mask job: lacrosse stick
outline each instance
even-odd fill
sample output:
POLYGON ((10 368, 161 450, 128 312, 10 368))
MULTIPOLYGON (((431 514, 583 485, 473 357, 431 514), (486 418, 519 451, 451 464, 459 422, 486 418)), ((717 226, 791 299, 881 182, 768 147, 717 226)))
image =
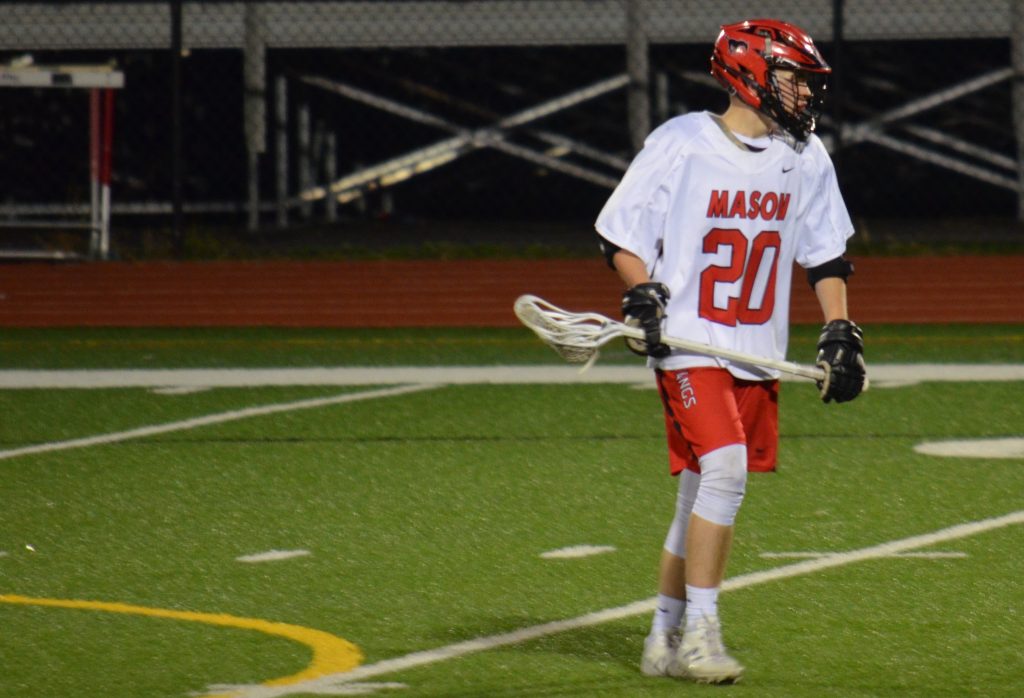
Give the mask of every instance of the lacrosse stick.
MULTIPOLYGON (((550 346, 568 362, 584 364, 581 372, 590 367, 597 359, 600 347, 619 336, 643 340, 645 336, 643 331, 594 312, 576 313, 562 309, 536 296, 527 294, 519 297, 515 302, 514 311, 521 322, 535 332, 541 340, 550 346)), ((687 340, 664 336, 661 341, 666 345, 710 357, 723 358, 750 365, 774 369, 813 380, 824 380, 826 374, 821 367, 809 366, 757 356, 687 340)))

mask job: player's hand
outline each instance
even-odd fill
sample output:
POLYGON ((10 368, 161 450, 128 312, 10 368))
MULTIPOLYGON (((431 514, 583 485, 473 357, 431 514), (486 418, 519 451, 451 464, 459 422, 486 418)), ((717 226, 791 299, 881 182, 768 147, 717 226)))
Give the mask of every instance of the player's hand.
POLYGON ((861 329, 852 321, 844 320, 833 320, 823 327, 817 346, 818 350, 816 364, 825 370, 825 379, 817 382, 821 399, 826 403, 834 400, 838 403, 849 401, 857 397, 863 390, 866 378, 866 368, 863 356, 863 337, 861 329))
POLYGON ((649 282, 635 285, 623 294, 622 301, 622 310, 626 325, 644 330, 645 340, 625 338, 626 346, 636 354, 649 356, 662 359, 671 353, 671 348, 661 342, 661 323, 665 315, 665 307, 670 296, 669 289, 663 283, 649 282))

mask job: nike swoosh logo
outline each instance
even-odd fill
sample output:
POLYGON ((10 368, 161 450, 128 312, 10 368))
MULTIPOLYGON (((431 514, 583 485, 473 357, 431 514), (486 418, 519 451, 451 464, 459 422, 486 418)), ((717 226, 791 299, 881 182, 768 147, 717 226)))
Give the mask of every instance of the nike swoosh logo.
POLYGON ((784 174, 789 172, 794 169, 795 166, 794 166, 787 167, 783 167, 782 169, 782 173, 784 174))

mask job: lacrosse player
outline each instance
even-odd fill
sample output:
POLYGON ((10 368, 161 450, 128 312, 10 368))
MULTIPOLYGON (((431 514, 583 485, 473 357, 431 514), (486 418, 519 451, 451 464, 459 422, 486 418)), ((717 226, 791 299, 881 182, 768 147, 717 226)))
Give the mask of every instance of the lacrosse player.
POLYGON ((794 260, 804 268, 825 316, 816 361, 826 373, 817 385, 823 402, 853 400, 865 384, 862 331, 848 318, 846 281, 853 268, 843 255, 853 229, 829 155, 814 130, 830 68, 804 30, 777 20, 756 20, 723 26, 712 51, 711 72, 730 94, 725 113, 691 113, 671 119, 652 132, 595 221, 605 259, 627 285, 621 305, 626 323, 643 329, 645 341, 626 339, 631 350, 649 357, 663 403, 671 472, 679 477, 676 511, 665 541, 660 564, 658 604, 642 656, 642 673, 716 683, 739 681, 744 667, 727 653, 722 640, 717 603, 748 472, 775 470, 778 434, 778 371, 674 350, 661 342, 662 334, 777 359, 785 358, 788 338, 788 308, 794 260))

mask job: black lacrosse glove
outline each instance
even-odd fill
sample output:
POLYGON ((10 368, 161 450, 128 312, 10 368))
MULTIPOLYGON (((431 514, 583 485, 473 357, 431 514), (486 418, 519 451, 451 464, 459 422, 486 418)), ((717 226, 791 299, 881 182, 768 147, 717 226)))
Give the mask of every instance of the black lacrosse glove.
POLYGON ((826 403, 834 400, 838 403, 849 401, 857 397, 863 390, 866 378, 866 368, 863 356, 864 347, 862 331, 854 322, 846 320, 832 320, 823 327, 817 346, 818 351, 816 362, 825 372, 825 379, 817 382, 821 398, 826 403))
POLYGON ((661 323, 665 315, 665 307, 670 296, 669 289, 663 283, 649 282, 635 285, 622 295, 622 311, 626 325, 644 330, 645 340, 625 338, 626 345, 633 352, 640 355, 661 358, 667 357, 671 352, 671 348, 661 342, 661 323))

